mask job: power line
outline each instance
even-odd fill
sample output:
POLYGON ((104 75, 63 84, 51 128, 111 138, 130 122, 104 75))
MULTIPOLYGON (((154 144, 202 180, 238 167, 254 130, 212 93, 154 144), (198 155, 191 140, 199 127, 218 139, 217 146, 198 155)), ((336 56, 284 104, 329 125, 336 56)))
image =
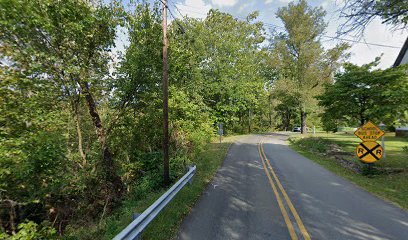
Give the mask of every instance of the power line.
POLYGON ((184 20, 187 18, 182 14, 180 10, 177 6, 177 4, 173 3, 175 2, 169 1, 176 9, 177 11, 184 20))
POLYGON ((163 0, 160 0, 161 2, 168 10, 171 16, 174 20, 181 30, 184 35, 185 31, 183 27, 178 21, 177 19, 172 12, 169 7, 168 4, 164 3, 163 0))
MULTIPOLYGON (((335 39, 345 41, 362 44, 377 46, 384 47, 399 49, 400 49, 400 47, 389 45, 382 44, 376 43, 371 43, 364 41, 359 41, 351 39, 349 39, 338 37, 330 36, 326 35, 322 35, 322 37, 328 38, 331 39, 335 39)), ((269 23, 264 23, 264 25, 266 25, 270 27, 280 28, 281 29, 285 29, 285 28, 280 26, 269 23)))
POLYGON ((352 42, 362 44, 377 46, 384 47, 399 49, 401 48, 396 46, 386 45, 382 44, 374 43, 363 42, 355 40, 342 38, 338 37, 335 37, 323 35, 323 37, 329 38, 332 39, 336 39, 344 41, 352 42))
MULTIPOLYGON (((396 46, 388 45, 377 43, 373 43, 362 41, 355 40, 332 36, 324 35, 321 36, 323 37, 334 40, 334 39, 339 40, 355 43, 382 47, 397 49, 400 49, 400 47, 396 46)), ((274 28, 285 29, 284 27, 280 26, 270 23, 263 21, 263 24, 269 27, 274 28)), ((208 15, 201 12, 193 11, 189 10, 185 10, 185 12, 193 13, 198 14, 203 16, 207 16, 208 15)), ((184 4, 178 3, 179 5, 195 9, 199 9, 199 8, 192 6, 184 4)), ((233 16, 239 19, 247 20, 247 18, 239 16, 233 16)), ((183 16, 180 11, 181 10, 178 10, 181 16, 182 15, 183 16)))
POLYGON ((178 13, 179 13, 183 20, 186 24, 184 26, 187 30, 188 28, 187 24, 188 20, 187 22, 187 17, 183 15, 181 11, 177 6, 177 4, 172 1, 169 1, 174 7, 178 13))

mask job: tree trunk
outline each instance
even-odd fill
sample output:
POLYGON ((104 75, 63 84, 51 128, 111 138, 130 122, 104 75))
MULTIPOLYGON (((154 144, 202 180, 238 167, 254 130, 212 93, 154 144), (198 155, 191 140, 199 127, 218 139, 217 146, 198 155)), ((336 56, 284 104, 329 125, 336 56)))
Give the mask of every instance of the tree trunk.
POLYGON ((87 162, 85 153, 84 152, 82 144, 83 144, 82 134, 80 126, 80 119, 78 110, 78 106, 76 106, 76 112, 75 110, 76 120, 76 127, 78 139, 78 149, 82 159, 82 164, 79 166, 83 167, 85 166, 87 162))
POLYGON ((4 227, 7 232, 7 230, 11 231, 12 234, 15 234, 17 231, 17 227, 19 223, 19 218, 18 214, 16 210, 16 207, 18 207, 18 203, 12 200, 8 199, 3 199, 5 200, 0 200, 0 206, 5 209, 8 208, 8 220, 7 222, 7 218, 5 215, 3 216, 6 221, 5 226, 1 219, 0 220, 0 227, 4 227))
POLYGON ((251 133, 251 109, 248 109, 248 132, 251 133))
POLYGON ((363 126, 365 123, 365 119, 363 115, 361 113, 360 118, 360 126, 363 126))
POLYGON ((302 134, 306 134, 307 133, 306 124, 306 120, 307 114, 302 108, 301 113, 301 132, 302 134))
POLYGON ((272 119, 272 113, 270 110, 269 115, 269 128, 272 129, 273 122, 272 119))
POLYGON ((364 125, 366 120, 367 120, 365 114, 364 114, 366 110, 364 106, 365 106, 366 102, 367 102, 365 98, 361 98, 363 99, 359 99, 359 101, 361 105, 360 106, 359 113, 360 123, 362 127, 364 125))
POLYGON ((82 163, 81 165, 83 168, 86 164, 87 163, 86 156, 83 149, 82 142, 82 135, 80 127, 80 123, 79 116, 77 116, 76 126, 78 138, 78 149, 82 159, 82 163))
POLYGON ((122 194, 123 190, 123 184, 120 178, 116 172, 116 167, 113 160, 112 154, 107 144, 107 141, 104 129, 98 112, 96 106, 94 99, 89 89, 89 84, 86 82, 79 82, 80 86, 83 94, 84 94, 88 107, 91 118, 95 128, 99 143, 100 143, 102 152, 102 158, 103 160, 101 165, 103 173, 105 178, 106 184, 106 198, 110 200, 109 202, 114 201, 120 198, 122 194))
POLYGON ((284 130, 287 131, 289 130, 290 120, 291 116, 290 115, 290 110, 286 109, 285 113, 284 114, 284 130))

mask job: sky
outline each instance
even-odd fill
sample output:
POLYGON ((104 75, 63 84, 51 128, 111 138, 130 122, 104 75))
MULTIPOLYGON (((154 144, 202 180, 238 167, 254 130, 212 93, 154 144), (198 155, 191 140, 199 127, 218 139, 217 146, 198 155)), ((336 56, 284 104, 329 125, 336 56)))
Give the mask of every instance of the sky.
MULTIPOLYGON (((283 26, 280 20, 276 18, 276 13, 279 8, 287 5, 291 0, 168 0, 168 4, 171 12, 178 18, 185 16, 200 18, 204 18, 209 10, 213 8, 225 12, 229 13, 235 17, 244 18, 250 13, 254 11, 259 11, 259 20, 265 23, 267 28, 272 25, 277 26, 283 26)), ((367 28, 363 37, 358 41, 390 46, 390 47, 377 46, 360 43, 347 42, 352 46, 349 51, 351 54, 349 61, 355 64, 360 65, 372 62, 378 56, 383 54, 380 65, 378 67, 383 69, 391 67, 395 61, 408 35, 408 29, 400 31, 391 31, 389 27, 381 23, 380 19, 375 19, 367 28)), ((339 19, 339 15, 338 10, 341 8, 342 0, 308 0, 309 5, 316 7, 321 6, 326 12, 326 21, 328 25, 325 36, 334 36, 338 27, 344 19, 339 19)), ((323 37, 321 42, 326 49, 335 46, 340 40, 323 37)), ((126 45, 125 35, 122 33, 119 38, 118 48, 123 49, 122 45, 126 45)), ((348 36, 344 36, 341 38, 356 40, 355 38, 348 36)))

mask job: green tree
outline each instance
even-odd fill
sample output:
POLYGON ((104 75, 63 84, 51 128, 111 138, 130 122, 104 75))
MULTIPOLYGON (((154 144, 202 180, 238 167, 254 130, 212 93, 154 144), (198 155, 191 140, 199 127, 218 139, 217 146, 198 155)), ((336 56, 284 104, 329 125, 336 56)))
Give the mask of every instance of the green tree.
POLYGON ((183 89, 192 97, 200 95, 204 104, 210 108, 214 126, 218 122, 224 123, 227 131, 236 130, 241 131, 244 124, 250 129, 252 117, 259 107, 260 99, 264 98, 266 93, 263 87, 266 82, 263 71, 265 57, 261 44, 266 39, 262 23, 256 21, 257 13, 250 14, 246 20, 238 20, 229 14, 214 10, 210 10, 205 20, 187 19, 181 23, 185 24, 186 33, 182 35, 175 24, 170 42, 171 80, 178 88, 183 89))
MULTIPOLYGON (((27 179, 23 182, 33 188, 30 192, 26 186, 22 186, 27 194, 46 196, 56 190, 44 186, 54 186, 45 180, 50 175, 57 183, 60 179, 54 171, 59 171, 60 175, 68 164, 67 158, 71 149, 67 144, 71 135, 67 129, 66 119, 72 116, 76 116, 78 147, 77 151, 81 152, 82 158, 86 158, 82 149, 81 122, 79 115, 85 113, 82 109, 85 104, 88 111, 87 119, 92 123, 94 133, 99 144, 97 148, 100 156, 92 168, 98 169, 100 196, 104 198, 108 210, 121 196, 123 187, 117 172, 106 132, 106 124, 102 122, 100 111, 103 105, 108 73, 109 52, 114 43, 116 26, 121 22, 120 6, 114 3, 110 5, 97 2, 70 0, 66 1, 46 0, 42 1, 14 0, 0 1, 0 59, 2 59, 2 76, 1 87, 2 95, 1 110, 8 114, 2 119, 1 141, 5 143, 0 151, 3 155, 0 161, 2 165, 9 161, 14 162, 16 177, 32 171, 35 181, 27 179), (38 186, 43 186, 50 192, 38 190, 38 186), (14 146, 18 148, 10 150, 14 146)), ((6 171, 1 174, 11 175, 6 171)))
POLYGON ((112 89, 114 93, 114 97, 110 99, 114 104, 114 108, 125 113, 124 118, 130 111, 135 115, 139 114, 147 115, 146 120, 150 119, 150 124, 151 128, 141 130, 145 131, 146 139, 143 139, 145 147, 156 150, 161 149, 161 117, 160 113, 162 104, 160 100, 162 79, 162 55, 161 51, 162 41, 161 12, 157 3, 152 7, 148 4, 144 3, 135 5, 135 9, 127 15, 126 27, 129 34, 130 45, 126 49, 125 54, 121 60, 117 79, 113 82, 112 89))
POLYGON ((326 27, 324 20, 325 12, 320 8, 312 8, 308 6, 306 1, 301 0, 296 3, 291 3, 286 7, 280 8, 277 13, 278 18, 282 21, 285 27, 285 32, 280 33, 272 39, 272 46, 273 55, 272 64, 279 70, 279 77, 275 84, 274 90, 283 94, 278 94, 283 99, 297 99, 300 114, 302 133, 306 133, 306 122, 307 114, 316 111, 317 106, 317 102, 314 97, 322 93, 324 84, 332 82, 332 73, 338 68, 340 60, 344 57, 343 53, 349 47, 345 44, 341 44, 332 49, 324 50, 321 45, 320 39, 326 27), (289 95, 292 97, 286 97, 283 95, 289 95))
POLYGON ((408 101, 406 97, 408 93, 408 80, 406 72, 406 66, 384 70, 376 70, 372 69, 379 64, 379 57, 373 62, 360 66, 348 63, 344 67, 344 72, 338 73, 335 78, 335 83, 332 85, 327 85, 325 93, 318 97, 320 105, 324 107, 325 111, 323 115, 325 119, 332 119, 332 121, 339 121, 351 125, 359 124, 362 125, 369 120, 378 122, 382 121, 389 125, 391 125, 403 117, 408 108, 408 101))

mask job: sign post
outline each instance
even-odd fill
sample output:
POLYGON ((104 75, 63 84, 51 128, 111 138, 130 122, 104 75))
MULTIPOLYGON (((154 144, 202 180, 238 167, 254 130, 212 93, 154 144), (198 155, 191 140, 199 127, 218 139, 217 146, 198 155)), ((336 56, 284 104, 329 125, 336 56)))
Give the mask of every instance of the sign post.
MULTIPOLYGON (((385 139, 384 134, 381 138, 382 143, 382 147, 384 151, 383 155, 384 161, 386 158, 386 154, 385 143, 385 139)), ((382 121, 379 125, 380 129, 383 131, 385 130, 386 126, 382 121)))
POLYGON ((356 150, 356 154, 359 159, 364 163, 369 164, 369 168, 375 162, 382 158, 384 155, 384 150, 382 146, 375 141, 384 135, 384 132, 370 121, 368 122, 356 130, 354 134, 362 140, 363 142, 358 145, 356 150))
POLYGON ((220 144, 222 142, 223 128, 223 124, 221 123, 216 124, 218 125, 218 132, 220 144))

